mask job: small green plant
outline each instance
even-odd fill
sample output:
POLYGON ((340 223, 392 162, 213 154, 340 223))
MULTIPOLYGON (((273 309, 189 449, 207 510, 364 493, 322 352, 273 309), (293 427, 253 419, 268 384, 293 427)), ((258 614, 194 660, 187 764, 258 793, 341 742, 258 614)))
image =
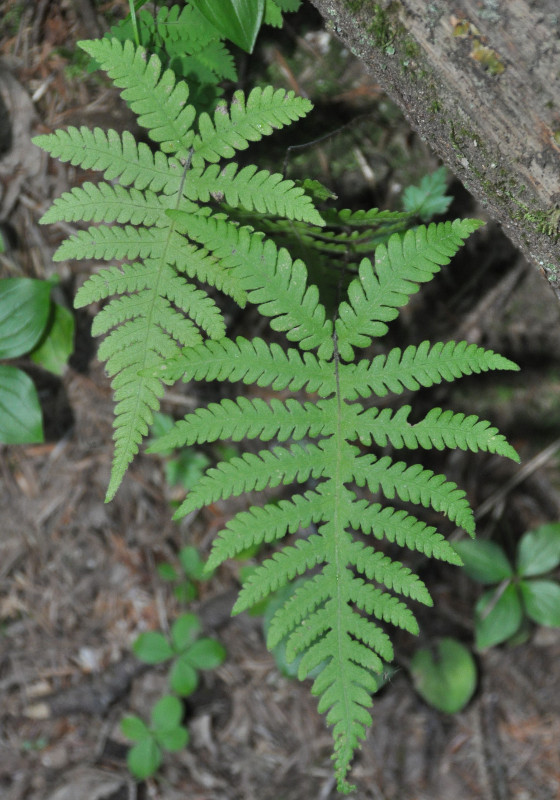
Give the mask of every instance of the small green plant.
MULTIPOLYGON (((13 359, 26 355, 39 365, 55 374, 62 374, 73 349, 74 321, 72 313, 59 304, 51 301, 51 291, 57 282, 26 278, 0 279, 0 360, 13 359)), ((23 370, 11 365, 0 363, 0 442, 7 444, 42 442, 44 437, 42 415, 39 399, 33 381, 23 370)))
POLYGON ((178 601, 185 604, 190 602, 198 596, 197 584, 204 580, 208 580, 210 576, 205 570, 205 563, 196 548, 192 546, 185 546, 179 551, 178 558, 180 566, 179 572, 171 563, 163 562, 157 566, 158 575, 162 580, 173 584, 173 594, 178 601))
MULTIPOLYGON (((184 613, 179 616, 172 625, 169 638, 159 631, 146 632, 139 635, 133 645, 133 651, 138 658, 145 663, 154 665, 171 662, 168 678, 171 690, 180 697, 186 697, 193 693, 198 686, 200 670, 214 669, 222 663, 226 654, 222 645, 212 638, 200 637, 201 625, 199 618, 193 613, 184 613)), ((165 751, 174 752, 183 748, 189 741, 188 729, 181 724, 183 717, 183 704, 176 695, 164 695, 155 705, 151 713, 151 725, 147 724, 135 715, 125 717, 121 722, 121 729, 124 735, 136 743, 128 752, 127 761, 131 774, 139 780, 152 776, 159 770, 165 751)))
POLYGON ((165 695, 154 706, 151 712, 151 720, 149 725, 136 715, 130 715, 121 720, 121 730, 125 737, 136 743, 129 750, 127 756, 127 764, 132 775, 138 780, 142 780, 152 776, 157 772, 162 762, 164 752, 175 752, 185 747, 189 740, 189 731, 181 724, 184 710, 182 702, 176 697, 171 695, 165 695))
POLYGON ((482 594, 475 607, 475 638, 477 649, 482 650, 512 639, 525 636, 524 627, 528 619, 539 625, 560 627, 560 584, 551 578, 550 573, 560 565, 560 523, 551 523, 525 533, 519 541, 514 567, 502 547, 494 542, 482 540, 476 541, 461 541, 454 544, 454 548, 464 562, 464 568, 469 576, 485 585, 497 585, 482 594))
POLYGON ((408 186, 403 193, 403 207, 405 211, 417 216, 425 223, 435 216, 447 213, 453 197, 446 194, 447 182, 447 173, 445 167, 440 167, 438 170, 422 178, 419 186, 408 186))
POLYGON ((187 696, 195 690, 198 684, 198 671, 212 669, 220 665, 225 657, 225 650, 221 644, 215 640, 207 637, 199 638, 201 627, 199 618, 193 613, 184 613, 178 617, 172 625, 169 638, 159 631, 146 632, 139 635, 133 646, 133 653, 142 661, 149 664, 159 664, 168 661, 172 662, 169 675, 171 689, 180 696, 187 696))
POLYGON ((443 638, 436 646, 418 649, 411 660, 410 673, 416 690, 428 704, 441 711, 452 714, 461 710, 467 705, 475 691, 477 683, 477 670, 473 657, 466 647, 453 638, 443 638))

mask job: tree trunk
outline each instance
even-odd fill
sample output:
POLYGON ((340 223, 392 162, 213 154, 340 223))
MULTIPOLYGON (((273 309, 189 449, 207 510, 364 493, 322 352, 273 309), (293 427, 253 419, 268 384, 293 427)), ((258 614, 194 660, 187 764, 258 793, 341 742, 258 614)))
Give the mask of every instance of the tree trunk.
POLYGON ((560 300, 560 8, 558 0, 394 0, 376 3, 369 0, 312 0, 330 27, 364 64, 391 98, 398 103, 412 126, 472 193, 503 226, 509 237, 547 278, 560 300))

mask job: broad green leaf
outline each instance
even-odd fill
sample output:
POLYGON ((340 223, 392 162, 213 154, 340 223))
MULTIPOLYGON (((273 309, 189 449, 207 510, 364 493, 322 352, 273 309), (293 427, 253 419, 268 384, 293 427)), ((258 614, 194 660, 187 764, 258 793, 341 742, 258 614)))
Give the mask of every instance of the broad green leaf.
POLYGON ((472 578, 484 584, 498 583, 514 574, 512 567, 502 548, 493 542, 484 540, 464 540, 453 543, 453 547, 463 561, 465 572, 472 578))
POLYGON ((560 523, 550 523, 524 534, 519 543, 517 557, 517 569, 519 576, 528 577, 543 574, 556 568, 560 563, 560 523))
POLYGON ((151 776, 157 772, 162 760, 161 750, 154 738, 150 736, 140 742, 130 749, 127 755, 127 763, 130 771, 135 778, 139 780, 143 780, 151 776))
POLYGON ((169 730, 159 731, 156 734, 156 738, 159 745, 165 750, 169 752, 176 752, 182 749, 188 744, 189 738, 189 733, 187 729, 181 726, 178 726, 169 730))
POLYGON ((544 580, 533 580, 529 581, 520 581, 520 588, 525 608, 528 616, 535 622, 542 625, 556 627, 560 627, 560 585, 554 581, 544 580))
POLYGON ((180 615, 171 627, 171 638, 176 652, 181 652, 190 646, 195 640, 201 629, 200 619, 194 614, 190 613, 180 615))
POLYGON ((170 687, 180 696, 185 697, 191 694, 197 688, 198 682, 198 676, 196 671, 193 666, 189 663, 189 652, 177 657, 172 666, 169 677, 170 687))
POLYGON ((0 442, 6 444, 18 444, 42 442, 43 438, 42 414, 36 390, 31 378, 24 372, 12 366, 6 365, 0 365, 0 442))
POLYGON ((31 360, 58 376, 63 374, 74 348, 74 316, 69 310, 57 303, 53 303, 53 314, 44 336, 30 354, 31 360))
POLYGON ((469 650, 455 639, 445 638, 433 650, 426 648, 417 651, 411 661, 411 672, 415 687, 424 700, 437 709, 449 713, 456 713, 465 707, 474 693, 477 682, 477 674, 475 662, 469 650))
POLYGON ((133 741, 140 741, 150 736, 150 732, 147 726, 138 716, 131 715, 121 719, 121 731, 125 737, 133 741))
POLYGON ((26 278, 0 279, 0 358, 15 358, 28 352, 36 345, 43 333, 50 313, 50 300, 51 282, 26 278))
POLYGON ((161 663, 171 658, 174 654, 173 649, 163 634, 159 632, 147 632, 139 635, 133 645, 133 652, 143 663, 154 664, 161 663))
POLYGON ((225 660, 226 654, 225 648, 217 641, 210 638, 202 638, 194 643, 186 655, 191 665, 197 669, 212 669, 218 666, 225 660))
POLYGON ((224 38, 228 39, 251 54, 262 22, 265 4, 265 0, 218 0, 191 0, 192 5, 215 27, 224 38))
POLYGON ((523 611, 517 588, 510 582, 500 596, 501 588, 484 593, 477 603, 475 609, 475 638, 477 650, 482 650, 506 641, 516 633, 520 626, 523 618, 523 611))
POLYGON ((164 695, 154 706, 151 712, 152 727, 154 731, 159 731, 172 729, 178 726, 182 719, 184 710, 182 702, 178 698, 171 695, 164 695))

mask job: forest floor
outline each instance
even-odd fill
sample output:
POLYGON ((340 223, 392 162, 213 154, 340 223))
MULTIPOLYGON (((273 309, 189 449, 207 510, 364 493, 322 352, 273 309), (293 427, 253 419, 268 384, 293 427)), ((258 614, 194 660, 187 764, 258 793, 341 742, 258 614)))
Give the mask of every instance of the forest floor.
MULTIPOLYGON (((170 520, 177 491, 166 483, 162 458, 138 456, 112 504, 103 503, 112 459, 110 387, 89 332, 91 314, 77 312, 76 353, 61 380, 28 366, 39 386, 45 416, 46 442, 36 446, 0 447, 0 793, 1 800, 326 800, 337 796, 330 760, 330 736, 307 685, 282 676, 265 646, 259 617, 229 617, 241 565, 229 565, 202 586, 192 608, 201 615, 206 633, 219 639, 227 649, 227 660, 207 674, 186 705, 191 742, 186 750, 168 757, 156 778, 137 785, 131 780, 125 761, 127 744, 118 727, 126 713, 144 714, 165 689, 165 670, 141 665, 131 654, 131 643, 140 631, 167 627, 180 610, 169 585, 158 578, 156 564, 177 561, 177 552, 187 542, 204 552, 232 509, 218 503, 183 526, 170 520)), ((435 711, 416 695, 406 667, 415 648, 449 635, 473 646, 473 608, 481 589, 455 568, 429 566, 423 574, 433 593, 436 608, 420 614, 421 642, 402 636, 397 643, 397 671, 374 701, 374 724, 352 770, 359 800, 558 800, 560 796, 560 629, 534 628, 526 642, 476 654, 480 686, 465 711, 451 716, 435 711)), ((560 518, 560 308, 543 280, 521 258, 491 222, 471 240, 452 268, 416 296, 395 334, 397 343, 417 343, 426 337, 463 338, 496 349, 522 364, 521 374, 436 389, 429 402, 476 413, 495 422, 523 456, 521 467, 484 455, 443 455, 439 467, 464 486, 478 515, 478 535, 500 541, 510 553, 525 530, 560 518)), ((102 78, 84 75, 75 42, 106 29, 108 17, 124 13, 125 1, 101 2, 97 13, 91 0, 0 1, 0 90, 7 104, 14 132, 12 149, 0 160, 0 219, 15 232, 14 246, 0 258, 0 277, 59 275, 67 304, 95 265, 89 262, 52 264, 52 254, 71 226, 40 226, 37 222, 57 194, 92 176, 48 159, 29 142, 31 137, 69 124, 129 128, 133 123, 116 94, 102 78)), ((350 207, 397 206, 401 189, 436 168, 438 164, 355 60, 321 29, 320 20, 308 9, 290 22, 282 37, 269 35, 253 58, 242 61, 243 89, 252 75, 307 94, 317 104, 317 129, 326 132, 345 125, 341 133, 315 145, 298 167, 314 174, 350 207)), ((203 400, 193 386, 179 385, 163 403, 163 410, 178 417, 203 400)), ((453 213, 485 216, 455 181, 453 213)), ((238 334, 252 324, 248 318, 236 321, 238 334)))

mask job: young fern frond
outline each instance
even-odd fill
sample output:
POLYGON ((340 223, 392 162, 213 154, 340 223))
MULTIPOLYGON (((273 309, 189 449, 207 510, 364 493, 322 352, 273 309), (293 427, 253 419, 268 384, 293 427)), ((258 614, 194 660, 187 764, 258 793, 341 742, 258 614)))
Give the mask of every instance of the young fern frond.
MULTIPOLYGON (((394 450, 453 447, 499 454, 517 460, 515 451, 488 421, 435 407, 416 423, 410 423, 411 406, 380 410, 367 401, 374 397, 429 386, 488 369, 517 369, 513 363, 489 350, 462 342, 423 344, 354 363, 342 363, 353 356, 354 348, 367 346, 373 337, 382 335, 408 297, 452 256, 479 223, 470 220, 429 226, 391 237, 374 262, 364 262, 339 309, 334 335, 325 318, 309 337, 311 323, 324 311, 314 295, 306 302, 305 268, 286 257, 281 279, 261 255, 266 247, 273 256, 276 248, 258 235, 225 222, 196 217, 192 235, 240 276, 247 295, 285 331, 287 340, 298 342, 303 353, 258 339, 208 341, 187 350, 164 366, 170 377, 188 380, 222 380, 318 394, 314 402, 237 397, 191 412, 150 449, 154 451, 229 438, 292 441, 291 445, 240 457, 209 469, 178 509, 177 519, 218 500, 242 493, 290 483, 304 485, 288 499, 237 513, 217 535, 207 564, 209 569, 257 544, 280 544, 287 535, 313 523, 316 533, 274 552, 249 577, 233 610, 240 613, 310 570, 319 571, 290 597, 271 620, 268 643, 271 648, 284 638, 289 659, 303 653, 298 672, 300 679, 316 671, 312 690, 333 729, 336 772, 340 791, 350 790, 345 775, 370 722, 371 693, 376 690, 375 674, 393 654, 382 624, 389 623, 415 634, 418 629, 414 614, 403 598, 432 605, 427 588, 409 568, 353 538, 353 530, 456 564, 461 562, 442 534, 415 515, 383 503, 359 499, 358 494, 378 495, 433 510, 474 536, 474 517, 464 491, 444 476, 417 464, 362 452, 357 446, 390 444, 394 450), (304 490, 309 477, 318 482, 314 491, 304 490)), ((186 230, 190 214, 171 214, 186 230)))
MULTIPOLYGON (((222 195, 230 205, 250 211, 255 209, 317 226, 324 224, 310 197, 290 180, 249 165, 238 172, 237 164, 217 165, 218 160, 307 114, 311 103, 284 90, 254 89, 247 98, 236 91, 229 111, 223 106, 211 117, 188 103, 190 89, 169 70, 163 70, 159 57, 130 42, 107 38, 79 44, 111 77, 157 147, 136 142, 131 133, 71 128, 35 138, 35 143, 63 161, 100 172, 104 179, 98 183, 87 182, 58 198, 42 218, 42 223, 81 221, 103 223, 70 236, 55 253, 54 259, 88 258, 128 262, 103 269, 83 285, 76 296, 77 308, 115 295, 93 325, 95 335, 111 331, 98 353, 106 361, 115 391, 115 453, 107 500, 115 493, 157 410, 168 377, 156 367, 180 354, 180 348, 200 345, 205 337, 218 341, 226 335, 223 314, 207 292, 189 284, 188 279, 203 282, 227 295, 243 308, 249 288, 256 290, 245 274, 236 273, 196 232, 215 223, 211 208, 200 205, 222 195), (172 214, 188 215, 187 229, 182 228, 172 214)), ((266 257, 269 270, 281 273, 288 254, 264 247, 250 247, 253 257, 266 257)), ((157 18, 162 25, 179 18, 157 18)), ((305 303, 317 293, 308 288, 305 303)), ((282 324, 292 326, 291 318, 282 324)))
MULTIPOLYGON (((267 635, 270 648, 285 639, 288 659, 301 655, 298 672, 302 679, 313 673, 312 691, 333 732, 335 767, 339 790, 348 792, 347 772, 371 722, 370 707, 383 664, 394 656, 387 625, 416 634, 419 628, 409 601, 433 604, 425 584, 408 567, 374 546, 383 540, 453 564, 461 561, 442 533, 422 519, 423 509, 438 513, 473 536, 475 519, 464 491, 443 475, 408 460, 403 450, 454 447, 518 458, 514 450, 489 422, 438 407, 411 423, 412 406, 377 409, 374 398, 413 391, 486 370, 517 369, 511 361, 467 342, 429 343, 355 360, 355 353, 383 335, 411 296, 445 264, 480 223, 473 220, 446 222, 381 236, 372 259, 363 259, 334 315, 328 312, 302 261, 247 221, 246 212, 278 215, 317 232, 324 224, 308 193, 282 177, 252 168, 217 164, 266 134, 307 114, 309 101, 270 87, 235 94, 231 106, 200 114, 188 103, 189 89, 142 47, 107 39, 81 45, 110 75, 156 146, 153 151, 127 134, 71 129, 36 138, 36 143, 63 160, 99 171, 105 179, 96 185, 88 183, 57 200, 42 221, 83 220, 104 223, 77 233, 62 244, 55 258, 127 259, 124 263, 103 268, 79 289, 76 306, 110 299, 94 322, 94 333, 109 333, 99 349, 115 390, 115 457, 108 498, 115 492, 153 417, 165 385, 179 379, 241 383, 284 393, 267 401, 259 396, 227 398, 189 413, 151 447, 152 451, 231 439, 287 442, 220 463, 206 472, 178 509, 178 518, 219 500, 280 486, 294 486, 292 496, 236 513, 216 536, 208 561, 209 571, 251 547, 266 544, 275 548, 244 584, 233 612, 241 612, 302 576, 307 577, 274 615, 267 635), (223 292, 242 308, 249 301, 291 345, 287 348, 259 337, 228 339, 222 311, 201 283, 223 292), (313 526, 310 535, 285 544, 286 536, 313 526), (418 514, 389 504, 394 499, 418 508, 418 514), (398 457, 368 451, 389 444, 398 457), (217 206, 216 197, 225 198, 230 208, 217 206), (237 205, 239 220, 227 214, 237 205)), ((370 231, 379 211, 347 213, 350 222, 370 231)), ((404 226, 409 221, 402 215, 382 217, 389 225, 404 226)), ((326 235, 325 254, 345 244, 326 235)))

